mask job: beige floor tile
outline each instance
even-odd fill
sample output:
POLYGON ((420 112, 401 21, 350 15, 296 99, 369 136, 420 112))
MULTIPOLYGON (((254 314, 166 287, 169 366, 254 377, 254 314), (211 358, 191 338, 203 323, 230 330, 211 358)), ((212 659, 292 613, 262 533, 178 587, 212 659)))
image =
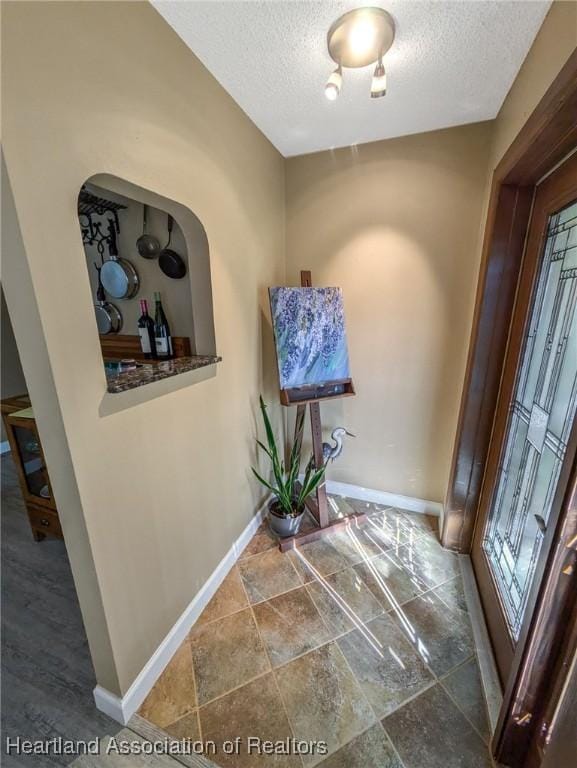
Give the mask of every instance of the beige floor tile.
POLYGON ((249 543, 241 554, 240 559, 243 559, 272 549, 278 546, 278 541, 270 529, 267 522, 265 520, 259 527, 249 543))
POLYGON ((450 607, 468 614, 464 588, 461 576, 459 575, 434 590, 438 597, 450 607))
POLYGON ((405 766, 410 768, 492 768, 493 764, 486 745, 438 683, 387 717, 383 722, 384 728, 405 766))
POLYGON ((177 720, 173 723, 165 727, 167 733, 176 739, 180 740, 189 739, 193 741, 200 741, 200 731, 198 715, 198 711, 194 709, 194 711, 177 720))
POLYGON ((196 698, 192 664, 191 650, 188 641, 185 641, 172 658, 139 710, 140 715, 159 727, 164 728, 192 710, 196 707, 196 698))
POLYGON ((301 545, 287 553, 304 581, 308 582, 316 579, 318 574, 325 576, 347 567, 348 561, 330 541, 328 537, 301 545))
POLYGON ((398 508, 372 502, 368 502, 363 500, 349 499, 351 506, 358 512, 363 512, 369 517, 376 520, 385 525, 394 529, 407 526, 407 521, 402 512, 398 508))
POLYGON ((354 514, 355 510, 347 497, 329 494, 327 498, 328 505, 329 519, 332 523, 354 514))
POLYGON ((332 637, 304 586, 254 606, 255 617, 263 640, 266 646, 273 666, 278 666, 321 645, 332 637))
POLYGON ((239 570, 250 602, 254 604, 271 598, 282 593, 298 587, 302 585, 302 581, 292 564, 288 553, 281 553, 277 548, 239 562, 239 570))
POLYGON ((381 555, 386 552, 397 549, 415 539, 416 535, 412 532, 405 519, 399 515, 393 515, 387 510, 376 514, 369 515, 361 525, 361 539, 364 547, 369 555, 373 550, 375 555, 381 555))
POLYGON ((376 556, 380 555, 389 550, 395 543, 389 535, 382 535, 377 525, 372 523, 370 519, 366 519, 357 525, 353 524, 329 535, 327 539, 341 554, 346 560, 348 565, 354 565, 376 556))
POLYGON ((245 683, 271 669, 250 609, 246 609, 221 619, 194 628, 190 635, 190 642, 197 688, 198 703, 201 705, 245 683))
POLYGON ((237 566, 233 566, 231 570, 227 575, 211 600, 199 618, 196 624, 203 624, 231 614, 248 606, 247 598, 237 566))
POLYGON ((205 755, 211 760, 224 768, 286 768, 300 768, 301 762, 297 755, 280 755, 249 754, 248 737, 275 742, 290 739, 292 734, 272 673, 269 674, 201 708, 199 713, 204 741, 215 741, 217 751, 215 755, 205 755), (225 755, 221 747, 224 741, 234 741, 239 736, 241 740, 238 754, 225 755))
POLYGON ((347 568, 336 573, 315 581, 307 585, 307 589, 325 622, 335 635, 342 634, 375 617, 384 612, 381 604, 364 583, 354 569, 347 568))
POLYGON ((408 523, 411 528, 418 529, 423 533, 430 534, 438 538, 440 533, 439 528, 439 518, 431 515, 404 510, 399 510, 408 523))
POLYGON ((490 729, 488 721, 487 710, 478 666, 476 656, 464 664, 456 668, 446 677, 441 680, 442 684, 462 711, 484 740, 488 742, 490 738, 490 729))
POLYGON ((435 678, 427 668, 421 658, 405 637, 391 616, 387 614, 370 621, 360 630, 355 630, 340 638, 337 642, 365 695, 378 717, 386 716, 407 700, 433 683, 435 678))
POLYGON ((410 543, 424 535, 432 535, 438 537, 438 517, 417 513, 359 500, 349 499, 351 506, 358 512, 363 512, 368 515, 368 521, 363 527, 374 530, 378 528, 387 542, 399 546, 410 543))
POLYGON ((392 551, 381 556, 360 564, 354 567, 357 574, 367 586, 386 611, 393 610, 399 605, 414 598, 427 588, 426 584, 421 582, 411 571, 392 551))
POLYGON ((408 544, 401 548, 396 555, 406 571, 421 585, 423 589, 433 588, 460 574, 460 568, 457 555, 443 548, 433 536, 426 534, 415 540, 412 544, 408 544))
POLYGON ((350 526, 354 530, 354 534, 349 533, 349 528, 344 528, 326 536, 324 539, 332 545, 346 562, 349 565, 353 565, 362 561, 367 557, 366 553, 362 547, 356 545, 359 541, 360 529, 354 526, 350 526))
POLYGON ((407 638, 419 649, 425 661, 437 676, 441 677, 473 655, 474 651, 474 643, 468 615, 459 609, 451 609, 431 591, 401 606, 402 614, 394 617, 407 638))
POLYGON ((366 731, 320 763, 320 768, 404 768, 394 750, 381 725, 377 723, 366 731))
POLYGON ((401 511, 395 509, 356 500, 349 499, 351 505, 357 512, 366 514, 366 518, 360 522, 358 528, 352 528, 348 536, 354 535, 357 550, 361 548, 363 556, 355 562, 383 554, 388 551, 395 550, 404 545, 412 542, 424 535, 429 530, 426 526, 422 528, 413 525, 401 511))
MULTIPOLYGON (((357 681, 352 674, 338 646, 334 643, 330 643, 291 662, 275 671, 282 697, 296 738, 300 739, 326 742, 330 754, 334 752, 368 727, 375 719, 357 681)), ((302 761, 307 765, 315 765, 321 758, 317 756, 305 756, 302 761)))

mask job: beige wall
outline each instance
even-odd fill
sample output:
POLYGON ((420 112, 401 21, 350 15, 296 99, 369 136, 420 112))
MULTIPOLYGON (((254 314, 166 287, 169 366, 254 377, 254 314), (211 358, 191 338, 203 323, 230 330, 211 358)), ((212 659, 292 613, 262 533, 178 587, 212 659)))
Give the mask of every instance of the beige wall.
POLYGON ((29 270, 30 307, 22 306, 23 283, 18 280, 17 252, 6 248, 4 274, 5 290, 46 453, 85 619, 89 619, 100 599, 114 664, 101 636, 91 645, 100 684, 124 693, 162 639, 250 519, 263 496, 248 472, 254 455, 255 405, 262 390, 270 401, 276 388, 267 317, 266 286, 284 282, 284 161, 148 3, 137 2, 7 3, 3 5, 3 144, 29 270), (123 395, 107 395, 93 311, 93 303, 75 210, 77 192, 83 181, 97 173, 110 173, 190 207, 206 228, 210 249, 217 349, 224 359, 211 379, 189 374, 123 395), (46 361, 35 360, 34 337, 45 338, 46 361), (82 571, 89 571, 92 558, 98 577, 83 585, 82 571), (65 446, 54 439, 60 425, 71 460, 65 462, 65 446), (50 391, 50 375, 54 380, 59 414, 50 391), (87 529, 81 532, 82 511, 87 529))
POLYGON ((480 260, 493 173, 499 162, 553 81, 577 46, 577 2, 573 0, 557 0, 552 3, 549 11, 506 97, 496 118, 493 122, 490 152, 477 252, 480 260))
MULTIPOLYGON (((0 286, 0 304, 1 360, 1 374, 0 397, 5 398, 25 393, 27 389, 10 318, 8 312, 3 291, 0 286)), ((0 424, 0 440, 5 441, 6 437, 3 420, 0 424)))
POLYGON ((290 284, 298 284, 299 269, 311 268, 316 285, 337 285, 343 288, 352 375, 358 396, 322 406, 327 431, 341 423, 357 435, 328 474, 331 479, 436 501, 444 499, 469 332, 470 292, 476 273, 475 254, 488 156, 491 124, 483 123, 289 159, 287 163, 287 277, 290 284))
POLYGON ((490 154, 487 173, 483 210, 477 252, 480 260, 493 173, 499 162, 553 81, 577 46, 577 2, 573 0, 557 0, 552 3, 549 11, 509 91, 493 124, 490 154))
POLYGON ((493 168, 503 155, 568 59, 577 46, 577 2, 573 0, 557 0, 552 5, 516 78, 503 104, 495 122, 491 154, 493 168))

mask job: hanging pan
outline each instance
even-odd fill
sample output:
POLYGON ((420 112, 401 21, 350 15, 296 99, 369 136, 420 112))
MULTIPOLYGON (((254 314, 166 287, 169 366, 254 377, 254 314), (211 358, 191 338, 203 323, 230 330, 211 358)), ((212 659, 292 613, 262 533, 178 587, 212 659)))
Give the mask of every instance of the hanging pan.
POLYGON ((118 299, 129 299, 134 297, 138 291, 140 283, 138 274, 132 263, 125 259, 118 256, 118 252, 116 238, 116 230, 114 221, 109 219, 108 229, 109 231, 108 243, 109 247, 110 259, 104 262, 100 271, 100 275, 103 286, 108 295, 118 299))
POLYGON ((98 273, 98 282, 97 297, 98 303, 95 307, 95 313, 97 324, 99 334, 104 335, 118 333, 122 327, 122 315, 116 306, 106 300, 106 296, 101 279, 101 268, 95 263, 95 267, 98 273))
POLYGON ((168 241, 166 246, 161 252, 159 256, 159 265, 164 274, 173 279, 182 279, 186 274, 186 264, 179 254, 169 248, 171 241, 173 226, 173 218, 169 213, 168 218, 168 241))
POLYGON ((136 245, 139 255, 146 259, 156 259, 161 251, 160 241, 156 237, 147 233, 147 219, 148 207, 145 203, 143 206, 143 232, 137 240, 136 245))

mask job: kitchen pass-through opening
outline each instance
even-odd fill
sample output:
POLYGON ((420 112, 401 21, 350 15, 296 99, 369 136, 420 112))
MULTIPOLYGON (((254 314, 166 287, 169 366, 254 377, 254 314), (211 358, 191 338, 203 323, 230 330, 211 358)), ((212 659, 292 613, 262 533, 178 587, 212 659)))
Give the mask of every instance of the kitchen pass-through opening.
POLYGON ((95 327, 99 336, 108 392, 115 394, 217 363, 213 315, 208 236, 198 217, 185 206, 113 176, 99 174, 86 181, 78 195, 78 218, 94 306, 95 327))

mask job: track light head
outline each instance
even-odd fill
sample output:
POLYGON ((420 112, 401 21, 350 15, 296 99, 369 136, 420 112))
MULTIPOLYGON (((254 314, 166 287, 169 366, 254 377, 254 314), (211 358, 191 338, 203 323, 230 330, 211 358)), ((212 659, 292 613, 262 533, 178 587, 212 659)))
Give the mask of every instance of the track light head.
POLYGON ((371 98, 380 98, 386 94, 386 74, 382 59, 379 59, 374 71, 371 86, 371 93, 370 91, 371 98))
POLYGON ((340 65, 330 75, 325 86, 325 95, 328 100, 333 101, 337 99, 340 94, 342 86, 342 69, 340 65))

